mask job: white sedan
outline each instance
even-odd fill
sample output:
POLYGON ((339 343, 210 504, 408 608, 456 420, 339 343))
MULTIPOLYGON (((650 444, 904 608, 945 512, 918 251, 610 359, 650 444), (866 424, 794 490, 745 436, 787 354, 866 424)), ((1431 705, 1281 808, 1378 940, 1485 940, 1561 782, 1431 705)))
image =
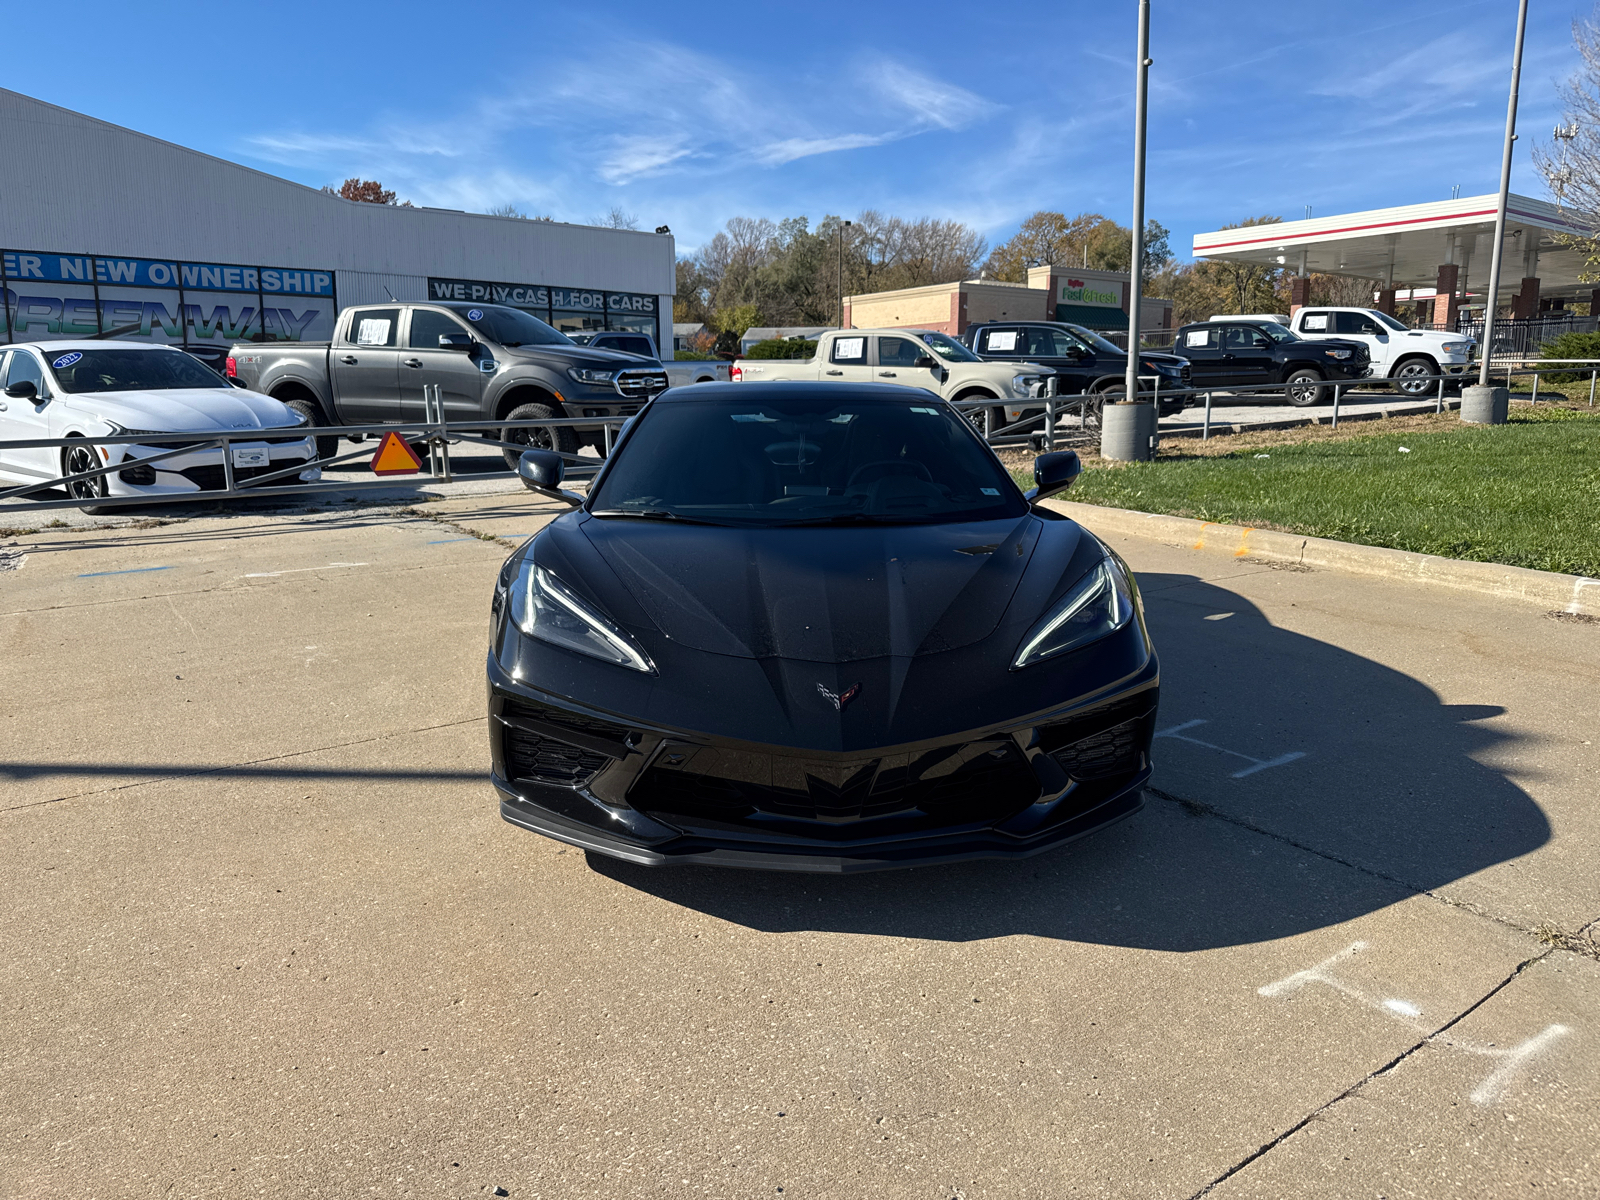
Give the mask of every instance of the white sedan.
MULTIPOLYGON (((274 398, 237 388, 193 357, 172 347, 125 342, 53 342, 0 345, 0 479, 12 485, 52 480, 122 463, 121 470, 67 485, 71 497, 90 501, 84 511, 97 511, 92 501, 109 497, 197 493, 224 488, 223 450, 216 446, 195 449, 146 465, 141 460, 185 445, 159 441, 160 434, 262 432, 262 436, 229 442, 236 481, 291 468, 316 457, 312 439, 299 432, 305 419, 274 398), (150 443, 30 448, 12 448, 10 442, 152 434, 150 443)), ((319 479, 319 467, 275 479, 269 487, 319 479)), ((27 498, 44 499, 49 493, 34 492, 27 498)))

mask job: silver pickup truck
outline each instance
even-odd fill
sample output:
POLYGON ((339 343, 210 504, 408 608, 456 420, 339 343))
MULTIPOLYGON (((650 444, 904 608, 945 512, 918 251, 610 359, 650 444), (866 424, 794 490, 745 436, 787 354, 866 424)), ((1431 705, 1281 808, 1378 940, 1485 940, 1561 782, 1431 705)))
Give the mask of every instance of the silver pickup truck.
POLYGON ((626 331, 584 331, 567 335, 578 345, 621 351, 661 362, 671 386, 687 386, 703 382, 730 381, 730 363, 719 359, 691 360, 668 360, 660 356, 652 336, 646 333, 626 331))
MULTIPOLYGON (((332 343, 236 343, 227 362, 227 373, 251 389, 278 399, 317 426, 424 421, 424 385, 439 384, 446 421, 533 420, 544 418, 601 418, 631 415, 669 384, 660 363, 633 355, 577 345, 561 332, 521 310, 497 305, 456 303, 392 304, 349 307, 340 313, 332 343)), ((581 444, 601 445, 603 433, 566 427, 506 429, 498 440, 575 453, 581 444)), ((336 455, 338 438, 318 437, 318 458, 336 455)), ((520 450, 505 450, 505 458, 514 470, 520 450)))

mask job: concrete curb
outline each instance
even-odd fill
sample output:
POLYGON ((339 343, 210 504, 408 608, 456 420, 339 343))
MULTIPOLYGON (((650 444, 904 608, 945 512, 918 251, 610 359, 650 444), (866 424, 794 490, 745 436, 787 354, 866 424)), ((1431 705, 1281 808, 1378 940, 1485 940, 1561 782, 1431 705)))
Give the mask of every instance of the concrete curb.
POLYGON ((1234 558, 1288 562, 1367 575, 1441 585, 1539 605, 1546 610, 1600 618, 1600 579, 1429 555, 1272 531, 1065 501, 1044 502, 1094 531, 1148 538, 1187 548, 1228 555, 1234 558))

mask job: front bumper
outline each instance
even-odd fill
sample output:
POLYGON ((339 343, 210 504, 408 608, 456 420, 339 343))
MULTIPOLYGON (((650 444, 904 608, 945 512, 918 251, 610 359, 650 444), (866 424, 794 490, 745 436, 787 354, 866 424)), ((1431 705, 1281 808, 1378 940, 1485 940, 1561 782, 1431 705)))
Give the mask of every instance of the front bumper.
MULTIPOLYGON (((182 447, 185 443, 151 443, 106 447, 107 463, 120 468, 106 477, 111 496, 166 495, 224 490, 226 481, 222 447, 211 447, 163 458, 153 464, 143 465, 142 458, 182 447)), ((236 485, 261 475, 287 470, 316 456, 312 438, 288 435, 229 442, 228 452, 234 455, 233 475, 236 485), (258 462, 263 452, 268 460, 264 465, 258 462), (256 465, 243 465, 247 461, 255 461, 256 465)), ((311 482, 320 478, 320 468, 310 467, 296 474, 282 475, 268 486, 286 486, 298 481, 311 482)))
POLYGON ((834 873, 1037 854, 1129 817, 1142 807, 1159 688, 1156 659, 1112 691, 996 727, 968 730, 928 742, 833 754, 751 743, 604 715, 509 679, 492 655, 488 665, 493 780, 505 821, 572 845, 642 865, 712 865, 834 873))

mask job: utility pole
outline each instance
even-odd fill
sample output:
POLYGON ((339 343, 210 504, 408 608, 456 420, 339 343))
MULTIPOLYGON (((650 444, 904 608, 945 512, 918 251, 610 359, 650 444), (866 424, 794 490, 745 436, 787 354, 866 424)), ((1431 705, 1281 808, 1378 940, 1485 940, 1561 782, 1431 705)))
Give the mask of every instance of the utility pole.
MULTIPOLYGON (((1498 301, 1511 169, 1513 155, 1520 75, 1528 4, 1526 0, 1520 0, 1504 139, 1500 182, 1482 343, 1479 388, 1488 388, 1492 350, 1492 334, 1498 301)), ((1463 419, 1468 419, 1466 401, 1463 396, 1463 419)), ((1502 415, 1499 420, 1485 423, 1499 423, 1506 418, 1502 415)))
POLYGON ((839 316, 838 325, 841 330, 844 326, 843 301, 843 282, 842 249, 844 230, 852 226, 852 221, 844 220, 838 230, 838 312, 839 316))
POLYGON ((1138 55, 1136 73, 1132 247, 1129 289, 1129 332, 1125 383, 1127 400, 1133 400, 1138 392, 1139 346, 1142 300, 1142 274, 1144 254, 1144 223, 1146 137, 1149 49, 1150 0, 1140 0, 1138 16, 1138 55))

